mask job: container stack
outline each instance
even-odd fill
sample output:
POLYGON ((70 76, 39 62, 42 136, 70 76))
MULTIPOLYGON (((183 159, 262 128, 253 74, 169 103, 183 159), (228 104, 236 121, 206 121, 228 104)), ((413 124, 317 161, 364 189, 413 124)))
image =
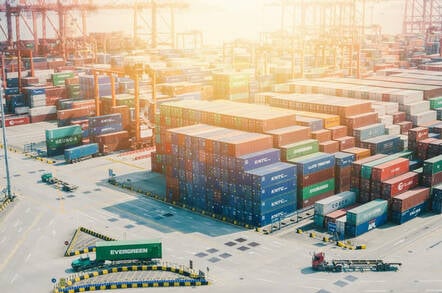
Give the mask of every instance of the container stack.
POLYGON ((297 203, 299 209, 311 206, 317 201, 333 195, 335 188, 335 178, 334 173, 335 159, 334 155, 318 152, 286 161, 296 165, 298 182, 297 203))
POLYGON ((407 191, 394 197, 393 196, 391 210, 392 210, 391 217, 392 222, 399 224, 401 224, 412 219, 416 217, 428 209, 428 205, 430 197, 430 188, 418 187, 407 191))
MULTIPOLYGON (((343 192, 315 202, 314 207, 314 221, 315 225, 322 228, 324 226, 327 228, 325 225, 325 220, 327 217, 331 218, 330 214, 337 211, 353 205, 356 203, 356 193, 348 191, 347 192, 343 192)), ((346 216, 344 214, 340 216, 346 216)))
POLYGON ((90 141, 93 142, 98 143, 100 152, 106 154, 116 151, 126 149, 130 147, 129 135, 128 131, 123 130, 123 125, 122 116, 119 112, 115 114, 111 114, 93 117, 89 117, 88 122, 88 130, 90 141))
POLYGON ((427 187, 431 187, 439 184, 442 183, 442 154, 429 159, 428 159, 423 162, 423 169, 421 181, 422 181, 422 185, 427 187))
POLYGON ((169 137, 171 164, 167 165, 166 178, 166 199, 172 202, 178 202, 205 213, 214 214, 226 219, 251 226, 260 227, 279 220, 292 213, 296 210, 296 170, 293 165, 280 162, 280 155, 279 150, 273 148, 273 140, 271 136, 262 134, 247 132, 200 124, 167 130, 169 137))
MULTIPOLYGON (((80 75, 79 78, 80 92, 80 96, 84 99, 94 99, 95 95, 94 76, 92 75, 80 75)), ((104 75, 100 75, 98 78, 98 83, 99 97, 103 96, 107 96, 111 95, 111 81, 109 76, 104 75)), ((118 83, 116 80, 115 85, 117 89, 118 83)))
POLYGON ((64 154, 64 150, 71 147, 75 147, 81 145, 82 139, 82 132, 80 126, 75 125, 73 126, 67 126, 45 131, 46 138, 47 154, 49 157, 64 154))
POLYGON ((214 99, 223 99, 235 101, 243 101, 248 102, 249 98, 249 75, 246 73, 213 73, 214 99))
POLYGON ((339 193, 349 191, 351 186, 351 166, 355 159, 356 158, 354 154, 341 152, 336 152, 338 153, 334 153, 335 159, 335 193, 339 193))
POLYGON ((52 83, 55 86, 64 86, 65 84, 65 80, 74 77, 74 72, 57 72, 59 73, 54 73, 51 75, 52 83))
POLYGON ((376 199, 367 203, 347 211, 345 229, 346 235, 352 237, 356 237, 365 233, 382 225, 387 222, 388 202, 380 199, 376 199))
POLYGON ((438 214, 442 214, 442 184, 441 184, 434 186, 432 189, 431 201, 432 205, 432 211, 438 214))

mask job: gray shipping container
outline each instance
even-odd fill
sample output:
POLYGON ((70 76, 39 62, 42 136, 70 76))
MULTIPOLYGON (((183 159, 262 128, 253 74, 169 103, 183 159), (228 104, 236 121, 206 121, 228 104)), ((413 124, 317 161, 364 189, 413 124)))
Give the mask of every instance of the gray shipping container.
POLYGON ((315 214, 324 216, 332 212, 345 207, 352 205, 356 202, 356 192, 347 191, 329 197, 322 200, 316 202, 314 206, 315 214))
POLYGON ((356 226, 362 223, 367 222, 387 212, 388 204, 387 200, 376 199, 374 200, 362 205, 348 211, 347 212, 347 221, 348 223, 356 226))

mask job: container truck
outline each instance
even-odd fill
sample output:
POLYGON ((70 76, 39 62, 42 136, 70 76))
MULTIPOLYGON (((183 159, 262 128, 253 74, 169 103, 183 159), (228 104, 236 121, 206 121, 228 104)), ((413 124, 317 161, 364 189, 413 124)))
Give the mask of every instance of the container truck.
POLYGON ((402 265, 401 263, 387 263, 382 260, 353 260, 347 259, 337 260, 333 260, 329 262, 325 260, 325 253, 321 252, 317 253, 314 253, 312 259, 312 269, 319 271, 335 272, 350 271, 397 271, 398 267, 402 265))
POLYGON ((64 150, 64 157, 66 162, 69 163, 77 162, 83 159, 93 157, 97 155, 99 151, 98 144, 96 143, 90 143, 92 144, 88 144, 75 147, 67 149, 64 150))
POLYGON ((96 256, 94 261, 88 256, 79 258, 73 261, 71 265, 74 271, 79 271, 102 266, 107 262, 124 261, 150 261, 154 259, 162 259, 162 243, 157 240, 133 240, 131 241, 123 240, 121 241, 100 241, 96 243, 96 256))

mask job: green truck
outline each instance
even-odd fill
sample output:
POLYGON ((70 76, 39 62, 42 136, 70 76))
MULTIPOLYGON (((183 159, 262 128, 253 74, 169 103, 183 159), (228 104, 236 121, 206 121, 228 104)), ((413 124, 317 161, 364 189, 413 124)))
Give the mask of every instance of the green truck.
POLYGON ((112 262, 115 261, 150 261, 154 259, 162 259, 162 243, 157 240, 122 240, 120 241, 101 241, 96 243, 96 256, 95 260, 91 260, 89 256, 84 257, 74 260, 71 264, 74 271, 80 271, 99 266, 104 265, 106 261, 112 262))

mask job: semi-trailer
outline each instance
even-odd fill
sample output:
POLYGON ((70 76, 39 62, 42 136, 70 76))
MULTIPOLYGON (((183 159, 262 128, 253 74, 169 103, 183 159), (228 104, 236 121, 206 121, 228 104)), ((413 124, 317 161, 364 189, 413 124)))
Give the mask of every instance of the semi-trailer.
POLYGON ((96 243, 96 256, 93 261, 89 256, 79 258, 73 261, 71 265, 74 271, 80 271, 104 265, 107 261, 111 262, 120 261, 151 261, 155 259, 162 259, 162 243, 157 240, 121 240, 117 241, 100 241, 96 243))
POLYGON ((64 157, 66 162, 69 163, 77 162, 83 159, 96 156, 99 152, 99 148, 97 143, 90 143, 92 144, 87 144, 67 149, 64 150, 64 157))

